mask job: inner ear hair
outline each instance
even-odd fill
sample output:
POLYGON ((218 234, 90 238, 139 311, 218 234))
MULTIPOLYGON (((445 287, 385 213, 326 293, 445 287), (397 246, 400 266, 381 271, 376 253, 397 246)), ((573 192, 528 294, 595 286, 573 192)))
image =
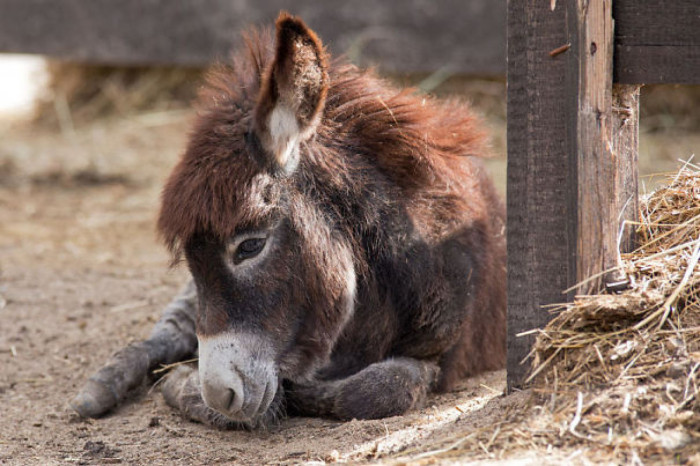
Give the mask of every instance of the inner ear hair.
POLYGON ((291 105, 297 118, 302 126, 308 126, 318 114, 324 102, 328 86, 327 68, 325 54, 321 43, 316 34, 305 25, 301 20, 282 12, 276 23, 277 33, 277 47, 273 70, 274 79, 277 84, 280 100, 291 105))
POLYGON ((328 85, 327 59, 325 51, 318 37, 300 19, 283 12, 276 21, 276 47, 274 60, 271 66, 264 75, 254 120, 255 130, 264 149, 273 156, 276 163, 287 171, 294 168, 298 159, 298 144, 312 135, 323 111, 328 85))

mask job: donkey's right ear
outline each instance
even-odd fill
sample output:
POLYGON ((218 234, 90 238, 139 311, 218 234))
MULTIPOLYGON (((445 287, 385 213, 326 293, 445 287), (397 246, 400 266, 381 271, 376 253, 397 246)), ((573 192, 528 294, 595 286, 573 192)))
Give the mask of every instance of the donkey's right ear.
POLYGON ((283 12, 278 18, 276 24, 276 48, 273 63, 264 75, 254 117, 254 130, 263 148, 275 164, 286 173, 293 172, 299 161, 299 144, 313 135, 323 110, 329 82, 326 55, 320 40, 300 19, 283 12))

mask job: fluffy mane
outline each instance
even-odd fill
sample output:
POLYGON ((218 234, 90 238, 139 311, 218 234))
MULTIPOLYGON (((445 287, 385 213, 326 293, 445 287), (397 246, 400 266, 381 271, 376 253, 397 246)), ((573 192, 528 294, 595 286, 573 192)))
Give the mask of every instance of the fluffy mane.
MULTIPOLYGON (((448 191, 474 189, 462 184, 467 180, 479 179, 481 175, 464 172, 479 170, 464 162, 465 156, 488 154, 484 141, 484 135, 474 117, 464 104, 454 100, 438 101, 413 89, 399 90, 369 71, 363 71, 341 59, 332 61, 329 70, 330 84, 322 117, 315 136, 301 146, 301 159, 307 161, 300 169, 316 170, 332 184, 347 185, 336 189, 351 192, 358 189, 363 170, 374 169, 400 189, 403 197, 434 198, 429 207, 446 210, 445 219, 466 206, 458 200, 463 196, 451 196, 448 191), (346 160, 351 157, 362 156, 360 167, 355 157, 353 168, 346 160), (439 198, 449 198, 450 202, 439 202, 439 198)), ((193 128, 187 150, 165 185, 158 229, 166 245, 177 255, 181 247, 198 231, 210 231, 223 238, 232 234, 237 225, 246 223, 246 211, 239 208, 255 175, 267 168, 264 161, 255 155, 248 137, 261 84, 273 58, 274 42, 270 31, 254 29, 244 35, 245 46, 232 56, 229 63, 216 65, 209 73, 197 101, 198 116, 193 128)), ((302 173, 294 176, 310 177, 302 173)))

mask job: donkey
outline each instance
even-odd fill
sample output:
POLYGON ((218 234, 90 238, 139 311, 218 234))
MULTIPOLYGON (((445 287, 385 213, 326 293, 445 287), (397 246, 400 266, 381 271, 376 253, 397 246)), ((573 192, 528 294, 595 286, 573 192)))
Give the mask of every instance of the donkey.
POLYGON ((157 365, 186 359, 198 351, 198 369, 183 364, 169 374, 162 388, 166 401, 192 419, 220 427, 263 426, 285 413, 347 419, 383 418, 420 407, 428 393, 450 390, 459 378, 502 367, 505 357, 505 210, 479 159, 487 152, 479 123, 464 104, 453 101, 441 103, 410 90, 399 91, 372 74, 340 61, 331 62, 318 37, 298 18, 282 12, 276 23, 276 35, 254 32, 247 35, 245 49, 234 56, 231 65, 215 68, 199 98, 200 111, 186 150, 164 187, 157 229, 176 260, 183 255, 194 279, 167 309, 148 340, 124 348, 89 381, 71 404, 83 416, 99 416, 114 406, 157 365))

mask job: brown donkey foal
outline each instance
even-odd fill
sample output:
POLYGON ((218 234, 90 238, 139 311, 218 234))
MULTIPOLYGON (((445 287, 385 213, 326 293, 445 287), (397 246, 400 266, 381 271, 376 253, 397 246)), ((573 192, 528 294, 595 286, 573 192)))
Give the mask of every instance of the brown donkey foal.
POLYGON ((126 347, 90 379, 71 405, 82 415, 98 416, 117 404, 130 389, 142 383, 152 368, 188 358, 198 351, 198 369, 183 365, 169 375, 162 388, 167 402, 192 419, 222 427, 265 425, 283 413, 366 419, 398 415, 423 404, 428 392, 449 390, 459 378, 503 366, 505 351, 505 239, 503 207, 478 158, 485 152, 482 133, 466 107, 456 102, 440 103, 411 91, 398 91, 371 74, 339 61, 331 64, 317 36, 299 19, 282 13, 277 21, 275 43, 267 34, 250 34, 246 50, 234 57, 232 64, 213 72, 200 98, 201 111, 186 151, 164 187, 158 229, 176 258, 183 253, 194 280, 167 309, 148 340, 126 347))

